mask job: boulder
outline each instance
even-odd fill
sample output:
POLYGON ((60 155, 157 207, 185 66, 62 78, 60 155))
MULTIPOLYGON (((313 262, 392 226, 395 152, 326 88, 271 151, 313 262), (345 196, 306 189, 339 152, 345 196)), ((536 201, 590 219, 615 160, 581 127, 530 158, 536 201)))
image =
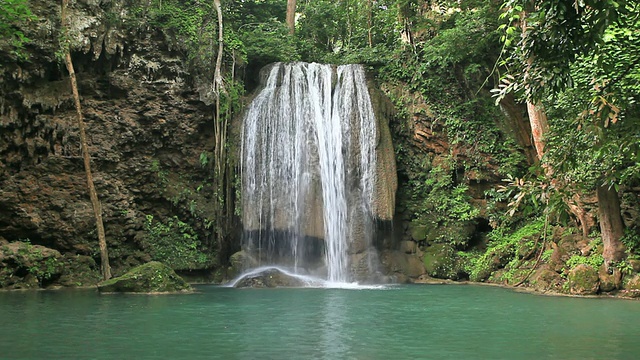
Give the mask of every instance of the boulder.
POLYGON ((561 291, 564 280, 561 275, 554 271, 546 267, 542 267, 533 273, 530 278, 530 282, 536 291, 545 292, 550 291, 557 292, 561 291))
POLYGON ((622 277, 622 273, 618 269, 614 269, 613 273, 610 274, 607 270, 605 265, 603 264, 600 268, 598 272, 600 288, 600 291, 605 292, 610 292, 620 288, 621 284, 622 277))
POLYGON ((634 259, 633 259, 626 260, 632 268, 634 272, 639 273, 640 273, 640 260, 634 259))
POLYGON ((108 280, 98 284, 98 290, 101 292, 111 293, 115 292, 136 293, 164 293, 187 292, 192 290, 191 286, 188 284, 169 267, 162 263, 153 261, 134 268, 122 276, 108 280))
POLYGON ((568 277, 570 293, 574 295, 593 295, 598 292, 600 283, 597 269, 585 264, 580 264, 569 271, 568 277))
POLYGON ((248 276, 246 276, 238 281, 235 285, 236 288, 265 288, 288 287, 302 287, 308 284, 300 278, 289 275, 276 268, 271 268, 262 272, 248 276))
POLYGON ((249 268, 256 267, 258 264, 258 262, 244 250, 242 250, 232 254, 229 260, 230 266, 228 269, 227 275, 232 278, 240 275, 243 270, 249 268))
POLYGON ((94 286, 102 280, 99 267, 96 263, 93 258, 83 255, 64 254, 63 259, 64 269, 60 278, 57 282, 59 285, 69 287, 94 286))
POLYGON ((640 298, 640 275, 636 275, 625 282, 624 288, 621 292, 621 295, 628 297, 636 298, 640 298))
POLYGON ((424 266, 418 257, 398 251, 386 251, 381 254, 381 261, 386 270, 387 274, 397 276, 401 274, 400 278, 409 277, 407 278, 417 279, 426 272, 424 266))
POLYGON ((417 244, 413 241, 401 241, 400 246, 400 251, 407 254, 416 254, 417 250, 417 244))
POLYGON ((434 244, 425 250, 423 260, 426 273, 430 276, 435 278, 456 280, 459 279, 461 270, 459 264, 458 257, 455 250, 451 245, 445 244, 434 244))
POLYGON ((33 245, 28 242, 17 241, 9 243, 5 242, 0 246, 0 288, 11 289, 21 289, 44 288, 54 284, 60 277, 64 270, 64 265, 62 255, 56 250, 39 245, 33 245))

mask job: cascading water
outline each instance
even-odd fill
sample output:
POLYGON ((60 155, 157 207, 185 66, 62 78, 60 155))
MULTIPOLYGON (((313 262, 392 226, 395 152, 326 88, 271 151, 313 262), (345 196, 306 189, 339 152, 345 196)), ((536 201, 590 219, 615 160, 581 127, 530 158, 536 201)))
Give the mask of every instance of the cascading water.
POLYGON ((256 258, 259 265, 282 265, 292 267, 294 272, 310 272, 326 266, 326 279, 331 282, 351 282, 349 255, 356 242, 370 244, 375 192, 377 125, 362 65, 331 66, 312 63, 276 63, 268 71, 264 87, 252 102, 244 118, 242 152, 242 181, 243 221, 245 233, 244 248, 256 258))

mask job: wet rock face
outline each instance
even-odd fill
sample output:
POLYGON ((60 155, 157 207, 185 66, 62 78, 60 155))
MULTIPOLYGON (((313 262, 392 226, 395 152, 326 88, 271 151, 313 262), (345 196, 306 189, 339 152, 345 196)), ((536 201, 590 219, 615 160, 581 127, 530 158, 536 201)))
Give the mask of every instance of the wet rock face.
MULTIPOLYGON (((175 215, 188 222, 206 239, 207 233, 202 218, 209 218, 205 207, 188 210, 188 203, 206 203, 209 196, 206 187, 198 194, 195 190, 206 181, 207 172, 200 164, 200 154, 210 149, 210 109, 201 102, 195 86, 189 81, 186 63, 181 54, 171 49, 163 35, 152 28, 129 32, 107 23, 108 14, 95 1, 77 1, 70 8, 72 48, 85 120, 95 185, 102 204, 107 241, 115 274, 121 273, 128 268, 149 260, 149 249, 140 240, 145 215, 151 214, 160 219, 175 215)), ((95 226, 80 150, 79 137, 68 77, 56 60, 57 40, 60 33, 59 2, 31 1, 30 5, 38 20, 26 25, 25 34, 33 40, 26 49, 30 62, 19 62, 6 47, 0 47, 0 179, 0 233, 10 242, 28 238, 32 244, 42 245, 70 255, 95 256, 98 248, 95 226)), ((112 7, 122 6, 122 1, 115 1, 112 7)))
POLYGON ((7 243, 0 244, 0 289, 27 289, 44 287, 56 281, 63 274, 63 260, 62 256, 58 251, 41 246, 23 242, 17 242, 7 243))

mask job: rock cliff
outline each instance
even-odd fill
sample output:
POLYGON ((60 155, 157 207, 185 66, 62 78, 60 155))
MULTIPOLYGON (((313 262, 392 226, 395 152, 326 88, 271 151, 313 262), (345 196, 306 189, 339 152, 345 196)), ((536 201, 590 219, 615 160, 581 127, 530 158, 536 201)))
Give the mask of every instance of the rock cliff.
MULTIPOLYGON (((67 35, 71 41, 86 124, 95 183, 101 202, 112 266, 117 276, 130 267, 157 257, 160 250, 152 248, 147 239, 152 231, 176 216, 185 227, 173 229, 177 234, 198 233, 201 237, 191 243, 207 260, 192 264, 188 268, 211 268, 214 260, 208 239, 211 220, 206 205, 210 192, 206 191, 209 173, 200 162, 212 145, 211 109, 201 102, 184 54, 167 33, 143 23, 126 27, 127 14, 113 14, 114 9, 127 9, 126 1, 103 1, 81 0, 72 4, 70 11, 71 28, 67 35)), ((95 224, 87 191, 68 76, 60 60, 59 38, 63 36, 60 27, 58 2, 33 1, 29 3, 37 19, 24 25, 23 31, 31 40, 23 50, 26 60, 19 59, 6 43, 0 46, 0 235, 9 241, 27 241, 68 254, 96 257, 98 252, 95 224)))

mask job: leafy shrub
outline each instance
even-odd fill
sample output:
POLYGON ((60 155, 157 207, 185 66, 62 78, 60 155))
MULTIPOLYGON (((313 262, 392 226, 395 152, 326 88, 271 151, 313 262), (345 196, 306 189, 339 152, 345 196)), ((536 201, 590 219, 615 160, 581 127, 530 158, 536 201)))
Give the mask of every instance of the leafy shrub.
POLYGON ((502 228, 495 229, 488 234, 489 241, 487 249, 484 253, 476 253, 467 257, 467 271, 472 281, 482 281, 488 278, 494 271, 503 266, 509 265, 510 270, 516 270, 517 264, 512 261, 517 261, 516 255, 522 239, 539 236, 543 230, 545 225, 543 220, 538 219, 522 227, 516 231, 510 234, 506 234, 502 228))
POLYGON ((196 233, 190 225, 180 220, 175 216, 164 222, 156 221, 152 215, 147 215, 145 219, 144 227, 146 234, 145 244, 149 249, 153 259, 164 263, 177 270, 198 269, 211 266, 214 261, 214 254, 202 248, 202 245, 196 233))

